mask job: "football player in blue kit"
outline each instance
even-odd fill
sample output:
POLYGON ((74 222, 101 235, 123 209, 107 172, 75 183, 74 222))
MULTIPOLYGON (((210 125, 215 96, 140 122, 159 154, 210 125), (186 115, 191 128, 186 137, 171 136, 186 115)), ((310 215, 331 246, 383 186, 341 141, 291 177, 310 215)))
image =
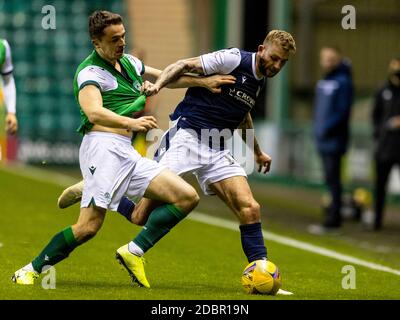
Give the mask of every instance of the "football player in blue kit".
MULTIPOLYGON (((216 142, 211 133, 227 131, 232 135, 235 129, 253 129, 253 123, 250 114, 260 91, 265 84, 265 78, 272 78, 284 67, 290 56, 296 52, 296 44, 291 34, 281 30, 272 30, 267 36, 256 52, 248 52, 235 48, 226 49, 202 55, 198 57, 180 60, 166 67, 154 84, 147 85, 144 93, 148 96, 154 95, 169 83, 185 73, 193 73, 202 76, 217 74, 229 74, 236 78, 235 84, 221 86, 221 93, 213 93, 201 87, 188 88, 184 98, 178 105, 170 117, 174 125, 164 136, 155 157, 158 162, 181 176, 191 173, 196 177, 201 188, 206 195, 216 195, 237 215, 240 225, 242 248, 249 262, 267 259, 267 252, 262 234, 260 206, 254 198, 247 180, 246 172, 232 156, 230 150, 221 145, 219 137, 216 142)), ((130 253, 141 256, 166 234, 176 223, 169 225, 167 218, 154 217, 149 213, 160 204, 156 201, 144 198, 136 204, 123 197, 117 211, 133 223, 144 226, 147 231, 152 230, 156 236, 150 239, 139 234, 129 245, 130 253)), ((268 173, 271 163, 271 158, 261 150, 254 136, 254 156, 259 172, 268 173)), ((59 202, 64 201, 63 208, 79 200, 79 190, 70 187, 61 195, 59 202)))

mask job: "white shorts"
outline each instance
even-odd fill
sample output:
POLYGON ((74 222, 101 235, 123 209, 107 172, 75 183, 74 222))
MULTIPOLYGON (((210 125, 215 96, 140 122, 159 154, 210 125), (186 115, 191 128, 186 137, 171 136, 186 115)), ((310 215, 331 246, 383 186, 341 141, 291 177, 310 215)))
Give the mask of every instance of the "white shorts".
POLYGON ((200 142, 195 134, 193 134, 190 130, 180 129, 170 129, 170 136, 166 133, 163 138, 164 142, 167 138, 168 143, 161 143, 161 147, 156 154, 155 160, 172 171, 181 176, 188 173, 193 173, 205 195, 212 195, 216 194, 210 188, 210 184, 235 176, 247 176, 246 172, 234 158, 229 150, 216 150, 211 148, 206 144, 200 142))
POLYGON ((151 180, 166 168, 152 160, 143 157, 132 147, 130 138, 116 134, 103 132, 89 132, 83 138, 79 152, 79 159, 82 175, 84 179, 84 185, 81 203, 81 207, 87 207, 92 204, 105 209, 116 211, 122 197, 126 196, 135 202, 138 202, 145 192, 151 180))

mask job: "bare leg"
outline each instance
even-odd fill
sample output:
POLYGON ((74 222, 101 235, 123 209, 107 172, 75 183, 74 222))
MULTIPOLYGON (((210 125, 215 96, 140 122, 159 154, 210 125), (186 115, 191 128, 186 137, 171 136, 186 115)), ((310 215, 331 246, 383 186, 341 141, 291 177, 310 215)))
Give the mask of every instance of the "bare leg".
MULTIPOLYGON (((198 204, 199 196, 193 187, 170 170, 164 170, 151 181, 143 197, 157 201, 159 206, 160 203, 168 203, 174 205, 185 214, 188 214, 198 204)), ((150 207, 149 203, 142 205, 146 208, 150 207)), ((156 206, 156 203, 153 203, 152 206, 156 206)))
POLYGON ((106 209, 94 206, 92 206, 85 208, 81 208, 79 217, 77 223, 72 226, 73 233, 76 240, 80 243, 85 242, 94 237, 100 229, 105 219, 106 209))
POLYGON ((249 262, 262 259, 266 259, 267 253, 262 233, 261 224, 260 206, 254 199, 246 178, 242 176, 236 176, 215 183, 211 185, 212 190, 228 205, 238 218, 240 222, 241 240, 243 250, 249 262))
MULTIPOLYGON (((34 270, 38 273, 42 272, 43 268, 48 265, 52 266, 67 258, 72 251, 78 246, 95 236, 98 231, 101 227, 104 220, 106 210, 98 207, 91 207, 87 208, 82 208, 78 219, 77 223, 64 229, 60 232, 54 235, 53 237, 36 258, 32 260, 31 265, 34 270)), ((15 276, 15 281, 17 280, 15 276)))
POLYGON ((153 179, 145 193, 145 197, 141 199, 135 207, 130 218, 132 223, 141 226, 145 224, 151 212, 156 208, 163 204, 167 203, 176 204, 178 208, 182 209, 186 208, 184 211, 190 212, 194 207, 188 203, 193 199, 197 206, 198 198, 197 194, 192 187, 180 177, 168 170, 165 170, 158 176, 153 179), (181 199, 179 204, 177 199, 181 199), (165 198, 165 201, 160 200, 165 198), (154 199, 150 199, 151 196, 154 199))
POLYGON ((162 202, 146 198, 142 198, 139 202, 135 207, 133 212, 132 213, 131 218, 131 222, 134 224, 141 226, 145 225, 150 214, 153 210, 162 204, 162 202))
POLYGON ((226 205, 234 212, 241 224, 248 224, 260 222, 260 207, 254 198, 246 178, 242 176, 236 176, 234 177, 228 178, 210 185, 211 188, 226 205))

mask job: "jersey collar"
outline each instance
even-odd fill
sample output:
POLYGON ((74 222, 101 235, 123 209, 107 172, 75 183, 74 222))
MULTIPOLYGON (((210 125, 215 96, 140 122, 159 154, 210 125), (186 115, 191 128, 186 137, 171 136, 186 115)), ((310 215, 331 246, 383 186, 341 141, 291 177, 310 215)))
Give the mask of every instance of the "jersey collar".
POLYGON ((120 59, 117 60, 120 65, 121 69, 122 72, 119 72, 116 68, 115 66, 114 66, 108 61, 101 57, 99 53, 95 50, 94 49, 94 54, 102 61, 112 69, 112 71, 116 73, 126 80, 130 83, 133 83, 133 79, 129 76, 126 70, 126 69, 120 59))
POLYGON ((256 71, 256 53, 253 53, 252 56, 252 69, 254 77, 258 80, 262 80, 265 78, 263 77, 258 77, 256 71))

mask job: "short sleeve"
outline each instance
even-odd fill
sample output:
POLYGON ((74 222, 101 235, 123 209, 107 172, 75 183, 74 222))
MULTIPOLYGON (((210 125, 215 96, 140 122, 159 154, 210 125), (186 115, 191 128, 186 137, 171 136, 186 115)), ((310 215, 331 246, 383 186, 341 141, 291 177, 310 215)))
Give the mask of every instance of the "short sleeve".
POLYGON ((13 69, 11 54, 11 50, 9 45, 7 41, 5 40, 3 40, 3 41, 5 48, 5 60, 2 66, 1 67, 1 73, 2 75, 6 75, 12 73, 13 69))
POLYGON ((79 72, 77 78, 77 82, 79 90, 80 90, 87 85, 94 85, 98 87, 102 92, 113 90, 117 88, 118 86, 117 80, 110 72, 105 69, 101 67, 95 66, 87 66, 79 72))
POLYGON ((145 71, 145 67, 143 62, 137 58, 129 54, 126 54, 126 56, 131 63, 135 69, 138 75, 143 75, 145 71))
POLYGON ((225 49, 202 55, 200 57, 203 69, 205 75, 218 74, 227 74, 231 73, 234 69, 238 67, 241 61, 241 56, 239 48, 232 48, 230 49, 225 49))

